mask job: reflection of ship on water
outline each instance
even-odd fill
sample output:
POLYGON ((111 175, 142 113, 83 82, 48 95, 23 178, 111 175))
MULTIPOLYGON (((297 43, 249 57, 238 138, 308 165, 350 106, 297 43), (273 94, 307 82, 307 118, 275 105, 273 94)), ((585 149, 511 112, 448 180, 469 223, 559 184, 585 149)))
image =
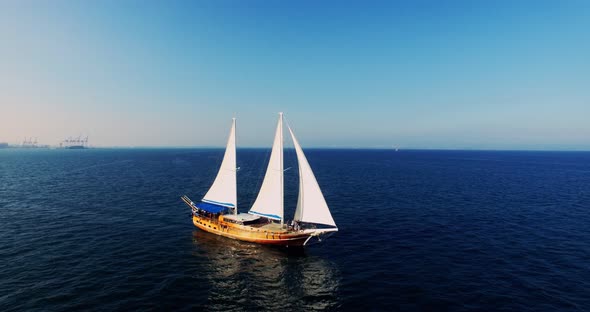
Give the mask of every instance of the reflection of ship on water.
POLYGON ((76 138, 69 137, 60 143, 60 147, 67 149, 83 149, 88 148, 88 136, 87 136, 83 139, 79 136, 76 138))
POLYGON ((341 282, 340 273, 336 265, 322 258, 308 255, 301 249, 291 250, 280 249, 237 240, 228 240, 220 236, 198 230, 193 232, 194 255, 202 266, 197 278, 203 278, 208 290, 206 310, 243 310, 245 304, 252 310, 294 310, 298 311, 319 310, 335 310, 339 305, 338 290, 341 282), (246 303, 235 298, 248 298, 246 303))

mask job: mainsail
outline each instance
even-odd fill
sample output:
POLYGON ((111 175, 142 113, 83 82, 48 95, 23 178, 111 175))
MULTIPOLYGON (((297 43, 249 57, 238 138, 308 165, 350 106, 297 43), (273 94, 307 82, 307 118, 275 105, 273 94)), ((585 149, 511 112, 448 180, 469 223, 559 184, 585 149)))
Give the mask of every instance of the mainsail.
POLYGON ((308 162, 291 128, 289 126, 289 131, 291 135, 296 152, 299 168, 299 193, 297 206, 294 217, 295 221, 328 225, 332 226, 336 226, 320 188, 308 162))
POLYGON ((283 222, 283 208, 284 204, 283 197, 283 136, 282 113, 279 113, 279 119, 269 162, 265 176, 259 193, 249 212, 249 213, 262 216, 283 222))
POLYGON ((234 213, 237 212, 237 192, 236 169, 236 152, 235 131, 236 121, 233 117, 232 124, 223 160, 219 171, 213 184, 202 200, 204 202, 227 207, 234 208, 234 213))

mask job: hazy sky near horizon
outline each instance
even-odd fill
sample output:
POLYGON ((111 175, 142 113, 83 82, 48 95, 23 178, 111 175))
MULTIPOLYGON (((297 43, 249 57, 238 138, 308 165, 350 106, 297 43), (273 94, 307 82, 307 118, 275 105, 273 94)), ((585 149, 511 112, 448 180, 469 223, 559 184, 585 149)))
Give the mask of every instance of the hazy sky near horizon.
POLYGON ((278 112, 282 110, 304 147, 369 147, 501 149, 590 149, 590 1, 152 1, 4 1, 0 1, 0 142, 18 143, 25 137, 37 137, 41 143, 54 144, 69 136, 88 135, 93 146, 223 146, 233 115, 238 118, 238 145, 243 146, 270 146, 278 112))

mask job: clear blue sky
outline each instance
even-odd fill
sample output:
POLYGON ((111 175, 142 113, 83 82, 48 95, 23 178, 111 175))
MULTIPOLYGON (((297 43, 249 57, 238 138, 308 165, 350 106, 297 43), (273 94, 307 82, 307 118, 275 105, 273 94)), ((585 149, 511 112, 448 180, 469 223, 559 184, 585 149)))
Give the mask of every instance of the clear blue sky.
POLYGON ((0 1, 0 141, 19 142, 26 136, 38 137, 43 143, 55 144, 65 137, 80 134, 89 135, 92 144, 100 146, 223 146, 232 117, 238 117, 238 143, 242 146, 270 146, 278 112, 283 110, 304 147, 369 147, 527 149, 590 149, 590 1, 179 1, 0 1))

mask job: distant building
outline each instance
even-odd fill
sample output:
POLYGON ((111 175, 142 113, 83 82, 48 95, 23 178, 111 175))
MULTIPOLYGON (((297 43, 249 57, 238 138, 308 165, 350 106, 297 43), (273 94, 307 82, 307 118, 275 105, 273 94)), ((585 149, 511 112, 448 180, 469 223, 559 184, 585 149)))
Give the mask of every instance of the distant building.
POLYGON ((21 146, 23 148, 37 148, 38 146, 37 138, 34 139, 34 141, 32 137, 30 138, 25 138, 22 143, 21 146))
POLYGON ((8 148, 9 147, 8 143, 0 143, 0 148, 8 148))

